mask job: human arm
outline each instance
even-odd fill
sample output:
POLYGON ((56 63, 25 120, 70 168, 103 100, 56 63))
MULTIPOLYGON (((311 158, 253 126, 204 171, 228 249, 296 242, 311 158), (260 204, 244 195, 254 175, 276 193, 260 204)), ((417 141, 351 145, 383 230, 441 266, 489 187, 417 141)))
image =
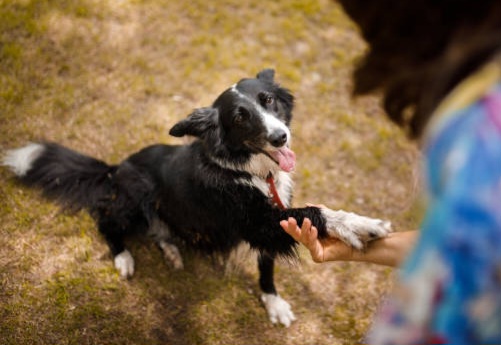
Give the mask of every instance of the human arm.
POLYGON ((315 262, 336 261, 351 261, 366 262, 395 267, 399 266, 413 247, 418 234, 417 231, 396 232, 388 234, 387 236, 370 242, 364 251, 355 250, 336 238, 318 239, 318 232, 309 219, 305 218, 300 229, 295 219, 291 217, 287 220, 280 221, 280 224, 284 230, 296 240, 306 246, 315 262))

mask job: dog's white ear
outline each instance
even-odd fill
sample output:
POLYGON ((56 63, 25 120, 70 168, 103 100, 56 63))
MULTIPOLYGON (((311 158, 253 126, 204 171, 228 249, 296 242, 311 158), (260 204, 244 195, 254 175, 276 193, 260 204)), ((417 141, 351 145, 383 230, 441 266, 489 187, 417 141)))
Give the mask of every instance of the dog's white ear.
POLYGON ((194 110, 187 118, 182 120, 175 125, 170 129, 169 134, 176 137, 181 137, 187 135, 189 135, 197 137, 201 137, 211 129, 213 130, 217 128, 217 117, 218 111, 211 107, 207 107, 203 108, 199 108, 194 110))
POLYGON ((272 83, 274 82, 274 77, 275 73, 274 69, 265 69, 263 70, 257 74, 257 79, 258 79, 272 83))

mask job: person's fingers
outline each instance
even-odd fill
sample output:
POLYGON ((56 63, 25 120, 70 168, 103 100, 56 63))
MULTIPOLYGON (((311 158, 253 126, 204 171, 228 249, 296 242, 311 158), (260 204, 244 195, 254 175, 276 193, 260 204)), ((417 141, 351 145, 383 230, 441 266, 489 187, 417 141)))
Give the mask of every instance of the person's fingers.
POLYGON ((316 240, 317 232, 315 227, 315 232, 312 233, 312 226, 311 222, 308 218, 304 218, 301 228, 298 227, 296 219, 292 217, 289 217, 288 220, 283 220, 279 223, 283 229, 297 241, 302 243, 308 247, 316 240))
POLYGON ((312 257, 313 261, 319 263, 324 261, 324 248, 318 239, 318 231, 316 227, 312 226, 310 230, 309 235, 311 243, 309 247, 308 248, 312 257))
POLYGON ((286 220, 282 220, 281 222, 280 220, 280 225, 283 229, 284 231, 288 233, 289 232, 288 229, 288 221, 286 220))
POLYGON ((315 226, 311 226, 309 233, 309 240, 312 241, 317 241, 318 239, 318 231, 316 227, 315 226))
POLYGON ((312 225, 311 221, 307 218, 305 218, 302 225, 301 229, 301 233, 303 242, 307 244, 311 244, 315 243, 318 239, 318 231, 316 227, 312 225))
POLYGON ((301 228, 301 242, 307 246, 308 246, 309 243, 311 243, 310 236, 310 230, 312 225, 311 222, 308 218, 304 218, 303 221, 301 228))
POLYGON ((316 262, 323 262, 324 258, 324 253, 323 255, 324 250, 322 245, 318 239, 318 231, 316 227, 312 225, 311 220, 307 218, 305 218, 302 225, 301 230, 301 241, 306 247, 309 250, 313 260, 316 262))
POLYGON ((292 236, 297 240, 300 238, 301 234, 301 232, 297 225, 297 222, 295 218, 291 217, 289 217, 288 220, 288 232, 294 235, 292 236))
POLYGON ((284 220, 280 221, 281 227, 291 236, 297 241, 300 242, 309 250, 312 257, 313 261, 319 263, 324 261, 324 249, 322 243, 318 239, 318 231, 316 227, 312 225, 311 220, 307 218, 304 218, 302 223, 301 228, 298 227, 296 219, 292 217, 289 217, 288 220, 284 220))
POLYGON ((284 220, 280 221, 280 224, 284 230, 285 231, 297 241, 300 241, 301 235, 301 231, 297 226, 297 222, 294 218, 290 217, 289 216, 288 220, 284 220))

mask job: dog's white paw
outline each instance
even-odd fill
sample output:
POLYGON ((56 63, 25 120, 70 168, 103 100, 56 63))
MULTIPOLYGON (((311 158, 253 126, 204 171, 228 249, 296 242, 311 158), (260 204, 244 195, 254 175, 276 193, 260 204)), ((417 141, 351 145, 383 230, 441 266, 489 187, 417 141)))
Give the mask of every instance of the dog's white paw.
POLYGON ((124 279, 131 278, 134 273, 134 260, 131 254, 128 250, 125 250, 115 256, 114 261, 115 268, 119 271, 120 277, 124 279))
POLYGON ((326 226, 329 236, 338 238, 347 244, 352 246, 357 249, 361 250, 370 241, 387 236, 392 231, 391 226, 391 222, 373 218, 357 215, 357 214, 340 210, 336 211, 326 208, 322 208, 321 211, 326 220, 326 226))
POLYGON ((162 240, 159 244, 159 245, 162 250, 163 251, 165 260, 176 270, 182 270, 184 267, 183 260, 178 248, 174 245, 166 242, 162 240))
POLYGON ((293 321, 297 320, 296 319, 289 303, 283 299, 279 295, 273 294, 262 294, 261 299, 264 304, 269 316, 270 321, 274 324, 278 322, 282 323, 285 327, 289 327, 293 321))

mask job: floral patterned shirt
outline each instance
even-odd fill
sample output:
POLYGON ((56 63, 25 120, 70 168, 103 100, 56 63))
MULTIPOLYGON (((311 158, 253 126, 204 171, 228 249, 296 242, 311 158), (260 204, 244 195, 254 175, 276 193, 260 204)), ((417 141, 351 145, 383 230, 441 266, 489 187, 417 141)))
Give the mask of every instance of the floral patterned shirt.
POLYGON ((452 344, 456 345, 489 344, 501 344, 501 66, 500 59, 495 59, 461 83, 442 103, 433 116, 424 140, 425 174, 428 185, 429 201, 419 240, 400 272, 395 290, 383 304, 368 337, 370 344, 452 344))

